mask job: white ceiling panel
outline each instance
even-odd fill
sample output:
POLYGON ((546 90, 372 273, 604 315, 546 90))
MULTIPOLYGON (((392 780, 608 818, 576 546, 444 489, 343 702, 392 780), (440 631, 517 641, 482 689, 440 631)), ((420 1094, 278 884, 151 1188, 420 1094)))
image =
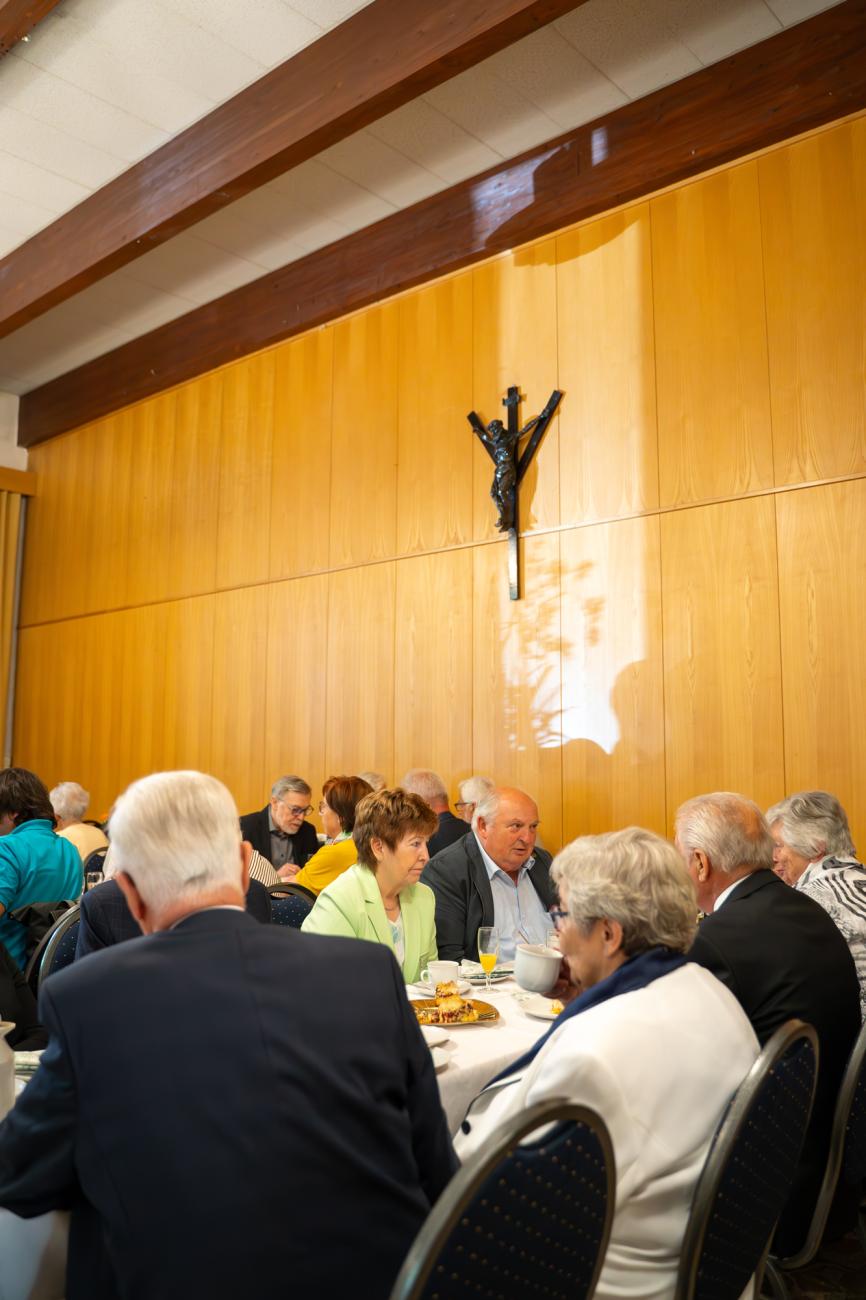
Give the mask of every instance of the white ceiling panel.
MULTIPOLYGON (((589 0, 585 5, 253 192, 0 341, 0 386, 22 393, 207 301, 561 134, 831 6, 824 0, 589 0)), ((0 64, 0 228, 0 256, 245 84, 369 2, 355 0, 67 0, 0 64)))

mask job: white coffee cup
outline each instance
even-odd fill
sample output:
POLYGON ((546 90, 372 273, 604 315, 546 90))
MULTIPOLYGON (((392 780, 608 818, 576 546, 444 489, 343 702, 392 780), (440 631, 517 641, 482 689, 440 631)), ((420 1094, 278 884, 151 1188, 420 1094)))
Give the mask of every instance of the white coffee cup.
POLYGON ((541 945, 517 945, 514 970, 515 978, 520 987, 530 992, 545 993, 552 989, 559 975, 562 954, 555 950, 541 945))
POLYGON ((424 968, 420 975, 420 982, 434 986, 440 983, 452 981, 457 982, 459 977, 459 965, 456 961, 436 960, 429 963, 428 967, 424 968))

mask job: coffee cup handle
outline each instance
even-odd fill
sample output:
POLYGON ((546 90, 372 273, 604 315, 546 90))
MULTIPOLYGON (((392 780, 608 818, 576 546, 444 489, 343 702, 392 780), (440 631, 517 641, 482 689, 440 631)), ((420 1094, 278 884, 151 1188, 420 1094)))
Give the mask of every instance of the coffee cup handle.
POLYGON ((429 967, 425 967, 420 973, 418 982, 428 984, 430 983, 429 971, 429 967))

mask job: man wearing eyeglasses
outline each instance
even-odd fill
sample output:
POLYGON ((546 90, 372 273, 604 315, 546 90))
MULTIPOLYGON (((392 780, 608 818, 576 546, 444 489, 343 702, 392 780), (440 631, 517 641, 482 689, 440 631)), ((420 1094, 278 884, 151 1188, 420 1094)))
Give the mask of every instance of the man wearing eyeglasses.
POLYGON ((260 811, 247 814, 240 818, 242 838, 270 862, 276 871, 281 874, 288 868, 301 869, 319 846, 315 827, 304 819, 312 809, 310 802, 311 789, 307 782, 297 775, 286 775, 278 778, 272 786, 270 804, 260 811))

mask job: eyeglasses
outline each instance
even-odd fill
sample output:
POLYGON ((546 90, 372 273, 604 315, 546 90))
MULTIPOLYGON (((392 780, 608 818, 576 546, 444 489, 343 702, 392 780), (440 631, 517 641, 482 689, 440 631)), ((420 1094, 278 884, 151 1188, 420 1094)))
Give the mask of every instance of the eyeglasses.
POLYGON ((472 806, 470 802, 456 801, 454 806, 458 809, 463 809, 472 806))
POLYGON ((565 920, 569 918, 570 914, 567 910, 551 909, 548 914, 556 930, 559 931, 564 927, 565 920))
POLYGON ((305 816, 312 811, 312 805, 302 806, 297 806, 291 805, 283 801, 283 805, 290 816, 305 816))

